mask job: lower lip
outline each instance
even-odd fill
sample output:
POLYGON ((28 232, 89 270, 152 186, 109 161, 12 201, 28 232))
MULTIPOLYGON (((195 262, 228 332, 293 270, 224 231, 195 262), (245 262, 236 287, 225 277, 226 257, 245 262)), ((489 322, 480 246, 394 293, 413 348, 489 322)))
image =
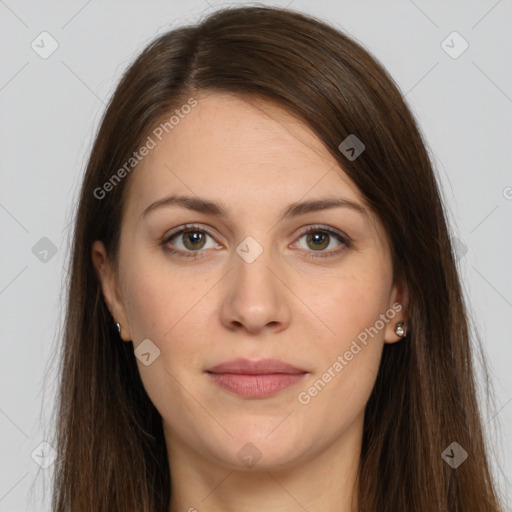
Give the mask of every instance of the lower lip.
POLYGON ((253 398, 261 398, 273 395, 283 389, 287 388, 296 384, 304 378, 305 373, 297 374, 285 374, 281 373, 252 375, 246 374, 216 373, 209 373, 210 377, 221 387, 225 389, 241 396, 253 398))

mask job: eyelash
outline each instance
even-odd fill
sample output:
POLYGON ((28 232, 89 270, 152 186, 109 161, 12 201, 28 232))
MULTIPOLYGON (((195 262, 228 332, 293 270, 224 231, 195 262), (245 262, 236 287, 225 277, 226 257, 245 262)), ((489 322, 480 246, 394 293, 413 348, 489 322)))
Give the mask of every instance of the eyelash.
MULTIPOLYGON (((319 232, 334 236, 334 237, 344 245, 338 249, 329 251, 307 251, 314 254, 305 256, 310 259, 328 258, 337 256, 348 247, 351 245, 347 236, 324 226, 318 225, 312 225, 299 234, 298 239, 302 238, 305 235, 319 232)), ((191 231, 195 230, 206 234, 212 238, 214 238, 209 232, 200 226, 196 225, 185 225, 182 228, 166 237, 160 242, 160 244, 166 252, 187 258, 197 259, 201 257, 202 250, 194 251, 184 251, 172 248, 167 245, 169 241, 187 231, 191 231)))

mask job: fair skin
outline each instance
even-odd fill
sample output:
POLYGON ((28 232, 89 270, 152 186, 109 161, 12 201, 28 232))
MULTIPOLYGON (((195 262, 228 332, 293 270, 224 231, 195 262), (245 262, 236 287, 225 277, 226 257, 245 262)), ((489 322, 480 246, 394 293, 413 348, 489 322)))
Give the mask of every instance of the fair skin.
POLYGON ((406 321, 407 288, 394 281, 388 239, 380 223, 366 206, 362 195, 308 127, 272 104, 250 101, 219 92, 197 95, 198 105, 165 136, 132 173, 123 212, 118 264, 115 268, 100 240, 93 243, 92 256, 113 321, 121 323, 121 337, 135 348, 148 338, 161 353, 149 366, 136 359, 145 390, 162 416, 172 483, 171 512, 193 510, 224 511, 352 511, 350 501, 358 502, 353 490, 360 454, 365 406, 375 382, 384 343, 394 343, 401 339, 395 332, 395 322, 406 321), (276 358, 307 371, 300 382, 265 398, 245 397, 219 387, 204 370, 238 356, 249 359, 276 358), (147 206, 174 193, 221 203, 228 213, 225 217, 190 210, 175 204, 156 208, 142 216, 147 206), (281 219, 282 212, 294 202, 337 197, 355 205, 307 212, 281 219), (349 361, 344 355, 363 332, 391 309, 394 318, 385 323, 349 361), (249 264, 235 249, 250 235, 264 251, 249 264), (188 223, 199 226, 168 241, 165 246, 200 256, 196 259, 165 252, 160 243, 188 223), (257 462, 249 467, 239 453, 248 442, 257 447, 257 462), (330 378, 320 392, 307 392, 331 367, 330 378), (339 355, 345 358, 342 371, 331 370, 339 355), (315 224, 316 238, 300 232, 315 224), (349 238, 348 246, 337 238, 328 228, 349 238), (392 310, 395 303, 403 305, 400 311, 392 310))

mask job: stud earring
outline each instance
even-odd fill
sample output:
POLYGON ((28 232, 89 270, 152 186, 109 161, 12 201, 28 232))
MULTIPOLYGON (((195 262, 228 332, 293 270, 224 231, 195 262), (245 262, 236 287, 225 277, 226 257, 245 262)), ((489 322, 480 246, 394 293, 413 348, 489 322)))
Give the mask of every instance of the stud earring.
POLYGON ((119 334, 121 334, 121 327, 119 323, 116 323, 116 326, 119 334))
POLYGON ((404 326, 404 322, 397 322, 395 326, 395 334, 400 337, 404 337, 406 334, 406 330, 404 326))

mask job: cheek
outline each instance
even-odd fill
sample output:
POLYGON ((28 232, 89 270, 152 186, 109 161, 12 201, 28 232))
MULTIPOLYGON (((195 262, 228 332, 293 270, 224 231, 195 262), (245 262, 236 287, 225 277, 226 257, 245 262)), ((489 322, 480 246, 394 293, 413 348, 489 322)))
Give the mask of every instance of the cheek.
POLYGON ((296 407, 304 420, 305 428, 310 432, 322 434, 316 436, 318 443, 322 439, 338 439, 350 430, 351 426, 357 419, 361 420, 365 408, 375 383, 381 354, 380 348, 376 344, 368 347, 360 346, 350 361, 346 358, 344 350, 334 354, 321 372, 313 377, 308 384, 299 390, 296 407))
POLYGON ((322 431, 326 437, 339 437, 363 411, 373 388, 381 359, 385 329, 375 328, 381 314, 385 314, 387 306, 386 300, 387 296, 381 289, 359 286, 355 281, 339 287, 322 301, 318 297, 316 304, 321 318, 325 318, 330 330, 322 327, 323 335, 316 337, 315 346, 317 364, 316 371, 307 382, 298 391, 296 399, 299 408, 312 431, 322 431))
POLYGON ((130 264, 125 266, 125 284, 126 309, 129 320, 134 349, 144 340, 148 339, 158 347, 159 355, 150 365, 146 366, 137 357, 136 361, 143 384, 151 400, 162 415, 169 417, 175 414, 197 413, 185 390, 192 389, 194 384, 190 379, 190 368, 195 366, 199 355, 205 352, 201 339, 207 322, 212 323, 212 318, 205 313, 205 302, 199 300, 212 285, 199 279, 191 281, 190 276, 185 277, 177 272, 170 276, 168 269, 164 279, 162 270, 154 265, 144 265, 134 257, 130 264))
MULTIPOLYGON (((305 401, 309 399, 316 401, 316 408, 331 409, 333 402, 343 404, 346 414, 348 408, 354 408, 353 412, 364 404, 370 393, 377 374, 383 347, 386 326, 391 321, 389 311, 389 297, 391 289, 391 273, 375 264, 374 268, 358 269, 344 275, 340 274, 325 282, 321 292, 310 294, 308 304, 316 314, 312 321, 318 323, 318 334, 315 338, 315 345, 320 363, 315 376, 308 385, 318 383, 312 388, 303 388, 307 395, 305 401)), ((336 410, 328 413, 337 415, 336 410)))
MULTIPOLYGON (((307 303, 311 310, 316 315, 312 317, 318 322, 319 328, 324 333, 321 337, 327 345, 333 345, 338 350, 343 348, 359 335, 374 325, 381 315, 387 311, 391 289, 391 274, 384 269, 373 269, 368 268, 354 269, 349 273, 339 273, 317 283, 315 292, 311 293, 311 288, 302 292, 307 298, 307 303)), ((381 327, 381 337, 385 336, 384 331, 381 327)))
MULTIPOLYGON (((204 363, 204 355, 211 346, 211 328, 217 320, 214 313, 219 310, 212 302, 212 295, 208 294, 214 280, 198 276, 193 277, 189 274, 177 270, 170 273, 169 268, 159 268, 158 265, 144 264, 133 258, 125 270, 131 277, 126 288, 127 308, 134 349, 145 339, 151 340, 160 351, 158 357, 152 365, 146 366, 137 360, 140 374, 148 393, 157 404, 160 396, 170 393, 177 399, 174 408, 187 407, 186 400, 177 405, 182 392, 178 382, 190 388, 193 385, 189 382, 192 375, 203 369, 204 363)), ((169 407, 168 399, 164 398, 162 403, 169 407)))
POLYGON ((126 307, 133 339, 137 341, 147 338, 164 341, 170 337, 192 310, 202 306, 198 302, 211 285, 200 279, 191 279, 190 274, 185 274, 177 269, 170 271, 170 267, 163 268, 159 265, 138 260, 134 257, 125 268, 126 298, 126 307))

